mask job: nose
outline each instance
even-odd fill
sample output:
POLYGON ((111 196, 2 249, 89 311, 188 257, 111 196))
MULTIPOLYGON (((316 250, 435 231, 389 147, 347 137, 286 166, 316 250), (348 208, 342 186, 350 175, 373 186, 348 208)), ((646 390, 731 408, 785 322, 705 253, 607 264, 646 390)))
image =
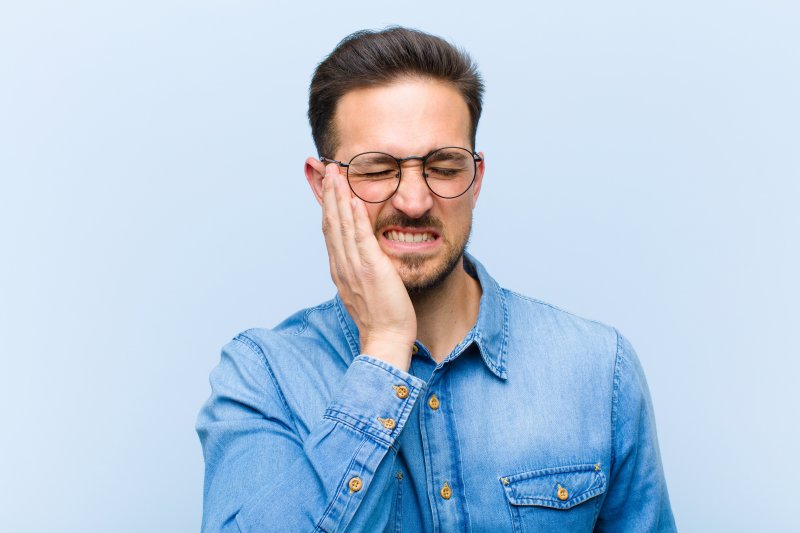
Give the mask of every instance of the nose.
POLYGON ((391 199, 392 206, 396 209, 402 212, 411 218, 420 218, 429 211, 433 207, 434 201, 433 194, 428 187, 426 182, 422 174, 422 163, 416 163, 414 164, 404 165, 401 172, 401 179, 398 189, 391 199))

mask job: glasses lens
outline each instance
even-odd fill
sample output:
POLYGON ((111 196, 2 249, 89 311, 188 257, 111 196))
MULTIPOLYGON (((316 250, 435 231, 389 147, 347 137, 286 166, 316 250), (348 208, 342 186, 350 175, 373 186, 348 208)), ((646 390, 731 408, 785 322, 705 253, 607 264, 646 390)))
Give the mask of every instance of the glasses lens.
POLYGON ((347 175, 350 186, 355 195, 367 202, 382 202, 391 197, 398 188, 400 179, 400 169, 396 160, 391 155, 375 152, 358 155, 350 161, 347 175))
POLYGON ((425 163, 425 172, 428 185, 435 194, 445 198, 454 198, 461 195, 467 191, 473 182, 475 175, 476 165, 472 153, 462 148, 445 148, 433 152, 427 159, 425 163))

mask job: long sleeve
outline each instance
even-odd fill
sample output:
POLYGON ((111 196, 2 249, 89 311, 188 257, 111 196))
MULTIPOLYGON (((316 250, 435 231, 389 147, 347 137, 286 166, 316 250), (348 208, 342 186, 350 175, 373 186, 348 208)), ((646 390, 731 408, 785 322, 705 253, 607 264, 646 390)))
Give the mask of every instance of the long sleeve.
POLYGON ((609 489, 599 515, 595 530, 599 532, 676 532, 659 451, 652 403, 643 370, 634 350, 625 338, 618 334, 612 403, 613 449, 609 489))
POLYGON ((383 527, 390 510, 383 496, 393 477, 393 464, 397 455, 396 442, 424 385, 423 381, 377 359, 364 355, 357 356, 344 375, 323 416, 302 440, 299 436, 292 413, 261 348, 240 335, 223 348, 221 361, 211 374, 212 395, 199 414, 197 426, 206 464, 204 490, 203 532, 306 531, 340 531, 356 524, 383 527))

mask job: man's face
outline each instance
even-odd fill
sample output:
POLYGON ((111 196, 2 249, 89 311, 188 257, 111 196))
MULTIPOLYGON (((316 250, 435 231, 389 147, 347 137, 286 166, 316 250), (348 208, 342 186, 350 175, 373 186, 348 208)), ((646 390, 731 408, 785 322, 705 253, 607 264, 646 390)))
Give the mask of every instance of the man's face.
MULTIPOLYGON (((387 153, 399 158, 425 155, 439 147, 470 147, 470 116, 465 101, 458 91, 447 84, 435 80, 414 78, 399 80, 387 86, 358 89, 346 93, 339 101, 334 119, 338 142, 337 153, 324 155, 345 163, 357 154, 374 151, 387 153)), ((460 262, 470 234, 473 208, 478 197, 484 168, 479 161, 475 182, 467 192, 455 199, 444 199, 433 194, 427 186, 422 175, 421 161, 403 162, 400 188, 389 200, 376 204, 366 203, 367 210, 377 239, 382 249, 396 266, 405 285, 412 292, 421 292, 440 284, 460 262)))

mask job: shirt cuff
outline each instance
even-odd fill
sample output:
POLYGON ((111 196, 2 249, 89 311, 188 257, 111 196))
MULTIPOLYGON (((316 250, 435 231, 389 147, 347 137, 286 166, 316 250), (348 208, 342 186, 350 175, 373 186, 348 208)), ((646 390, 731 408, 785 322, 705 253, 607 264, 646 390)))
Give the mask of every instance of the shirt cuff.
POLYGON ((383 361, 363 354, 355 358, 344 376, 341 390, 334 396, 325 413, 326 418, 345 424, 388 446, 392 446, 402 430, 409 416, 411 411, 426 383, 422 380, 383 361))

